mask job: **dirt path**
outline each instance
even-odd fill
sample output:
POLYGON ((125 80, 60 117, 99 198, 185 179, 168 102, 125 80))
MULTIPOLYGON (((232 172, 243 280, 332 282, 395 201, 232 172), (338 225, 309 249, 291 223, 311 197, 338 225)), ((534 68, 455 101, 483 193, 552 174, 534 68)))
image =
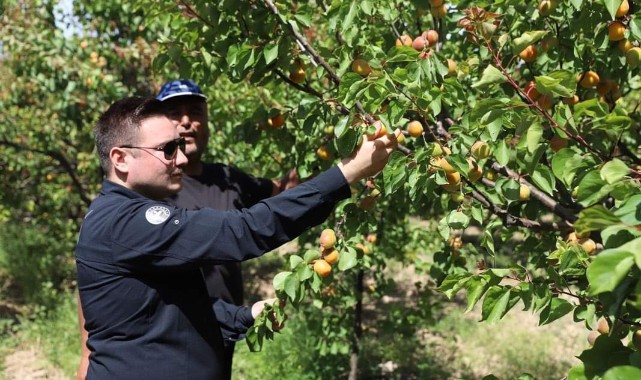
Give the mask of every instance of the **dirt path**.
POLYGON ((19 349, 10 354, 5 358, 4 367, 4 372, 0 378, 7 380, 68 380, 69 378, 61 371, 52 367, 45 359, 45 355, 36 348, 32 347, 19 349))

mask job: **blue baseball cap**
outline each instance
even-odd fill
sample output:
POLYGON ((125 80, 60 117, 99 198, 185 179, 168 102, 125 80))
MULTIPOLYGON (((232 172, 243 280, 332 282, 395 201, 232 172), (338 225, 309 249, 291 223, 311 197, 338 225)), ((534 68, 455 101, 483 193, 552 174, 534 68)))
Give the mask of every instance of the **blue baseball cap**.
POLYGON ((198 86, 192 80, 177 80, 166 82, 162 87, 156 98, 161 101, 180 96, 195 96, 204 98, 206 101, 207 97, 203 93, 199 86, 198 86))

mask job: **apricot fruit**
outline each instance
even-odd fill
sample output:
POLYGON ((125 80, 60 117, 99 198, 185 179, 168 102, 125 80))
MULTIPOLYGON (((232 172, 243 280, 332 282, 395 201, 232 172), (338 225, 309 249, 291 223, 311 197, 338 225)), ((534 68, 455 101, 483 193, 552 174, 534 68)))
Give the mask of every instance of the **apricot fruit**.
POLYGON ((327 277, 331 274, 332 270, 331 266, 328 262, 323 259, 319 259, 314 262, 314 263, 313 267, 315 272, 321 277, 327 277))
POLYGON ((360 59, 356 59, 352 62, 351 67, 352 71, 359 75, 364 76, 366 76, 370 74, 372 70, 371 67, 368 62, 364 60, 359 58, 360 59))
POLYGON ((335 233, 333 229, 325 229, 321 232, 320 239, 319 237, 320 244, 323 249, 328 249, 333 248, 337 240, 336 237, 335 233))
POLYGON ((416 138, 422 136, 423 132, 423 127, 420 121, 418 121, 414 120, 414 121, 409 122, 407 126, 407 131, 409 135, 416 138))

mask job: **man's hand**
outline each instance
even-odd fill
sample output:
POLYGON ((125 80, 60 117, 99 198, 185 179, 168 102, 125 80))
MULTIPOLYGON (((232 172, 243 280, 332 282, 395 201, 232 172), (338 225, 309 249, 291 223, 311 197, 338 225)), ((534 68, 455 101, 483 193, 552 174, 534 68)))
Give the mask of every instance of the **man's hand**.
POLYGON ((350 157, 343 160, 338 166, 349 184, 354 183, 364 178, 372 176, 381 171, 387 163, 390 155, 397 147, 398 142, 397 139, 401 133, 400 129, 396 129, 393 134, 388 134, 374 140, 368 140, 366 136, 363 136, 363 142, 356 152, 350 157))
POLYGON ((283 177, 277 180, 272 180, 274 186, 272 196, 276 195, 286 190, 293 188, 301 183, 299 176, 298 178, 297 170, 294 168, 288 171, 283 177))
MULTIPOLYGON (((278 332, 282 330, 284 326, 287 317, 285 314, 285 319, 280 323, 278 323, 276 316, 272 310, 275 303, 279 300, 276 298, 273 298, 257 302, 252 305, 251 310, 251 314, 255 320, 267 307, 270 311, 268 317, 272 323, 272 327, 273 331, 278 332)), ((279 304, 281 308, 284 307, 284 303, 282 300, 279 304)))

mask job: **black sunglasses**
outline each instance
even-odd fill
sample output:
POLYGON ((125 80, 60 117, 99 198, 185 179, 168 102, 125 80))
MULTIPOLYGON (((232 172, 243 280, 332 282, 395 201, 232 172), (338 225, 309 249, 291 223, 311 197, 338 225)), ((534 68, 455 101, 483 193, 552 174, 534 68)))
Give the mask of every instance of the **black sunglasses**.
POLYGON ((158 147, 144 147, 125 145, 118 147, 121 148, 146 149, 149 149, 159 151, 163 151, 165 160, 172 160, 176 157, 178 148, 184 153, 186 149, 186 144, 185 139, 182 137, 168 142, 162 146, 158 147))

